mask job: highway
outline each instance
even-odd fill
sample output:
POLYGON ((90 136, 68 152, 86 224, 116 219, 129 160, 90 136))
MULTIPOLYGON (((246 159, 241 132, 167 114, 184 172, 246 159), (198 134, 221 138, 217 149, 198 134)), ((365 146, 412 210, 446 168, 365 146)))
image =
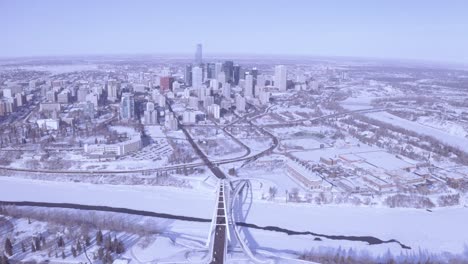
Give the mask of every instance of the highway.
MULTIPOLYGON (((278 139, 264 128, 299 125, 306 121, 312 122, 341 116, 356 113, 364 113, 384 111, 398 108, 392 107, 394 108, 376 108, 347 111, 331 114, 329 114, 310 119, 274 124, 257 125, 252 122, 253 118, 247 119, 247 124, 241 127, 255 127, 273 140, 273 145, 259 153, 250 156, 248 155, 244 155, 240 157, 215 160, 210 161, 206 156, 199 148, 185 128, 188 127, 200 126, 205 127, 218 127, 218 125, 181 125, 182 130, 190 143, 195 150, 198 156, 202 157, 202 162, 197 162, 185 164, 172 165, 150 169, 128 170, 97 171, 87 170, 55 170, 33 169, 29 169, 6 167, 0 167, 1 170, 16 172, 23 172, 51 174, 71 175, 84 174, 82 175, 99 174, 117 174, 140 173, 149 173, 174 170, 179 169, 200 167, 207 164, 210 169, 216 176, 216 177, 224 179, 225 175, 213 164, 227 164, 242 161, 253 161, 264 155, 272 152, 278 145, 278 139)), ((227 126, 233 126, 244 118, 240 118, 227 126)), ((170 111, 172 110, 168 103, 170 111)))

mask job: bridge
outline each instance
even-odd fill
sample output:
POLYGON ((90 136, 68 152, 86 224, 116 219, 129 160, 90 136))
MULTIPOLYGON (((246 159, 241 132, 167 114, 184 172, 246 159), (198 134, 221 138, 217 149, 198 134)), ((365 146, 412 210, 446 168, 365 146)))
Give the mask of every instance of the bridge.
POLYGON ((218 186, 217 201, 216 208, 212 223, 209 241, 211 243, 210 248, 211 259, 209 263, 216 264, 220 264, 225 263, 227 252, 227 246, 230 239, 229 228, 229 223, 227 214, 228 210, 226 200, 229 190, 229 186, 226 193, 225 187, 225 180, 220 180, 218 186))

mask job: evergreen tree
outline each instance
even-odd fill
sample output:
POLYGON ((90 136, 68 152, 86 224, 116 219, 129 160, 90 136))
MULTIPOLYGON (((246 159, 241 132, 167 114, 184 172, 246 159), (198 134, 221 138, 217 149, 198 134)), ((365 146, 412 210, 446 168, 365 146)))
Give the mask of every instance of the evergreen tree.
POLYGON ((13 254, 13 246, 9 238, 6 238, 4 248, 5 252, 8 256, 12 256, 13 254))
POLYGON ((98 250, 98 259, 101 260, 103 259, 104 255, 104 249, 100 247, 98 250))
POLYGON ((77 240, 76 248, 79 254, 80 253, 81 253, 83 249, 82 248, 81 243, 78 241, 77 240))
POLYGON ((42 235, 40 236, 41 248, 44 248, 46 245, 46 240, 45 239, 42 235))
POLYGON ((101 246, 100 245, 102 244, 103 240, 103 236, 101 230, 99 230, 96 234, 96 241, 97 245, 101 246))
POLYGON ((116 247, 116 252, 117 254, 121 254, 125 252, 125 248, 124 243, 120 240, 119 240, 116 247))
POLYGON ((111 253, 108 251, 107 250, 103 261, 103 262, 107 264, 111 264, 113 263, 113 259, 111 253))
POLYGON ((114 238, 112 245, 112 250, 110 251, 115 252, 117 252, 117 249, 119 241, 118 242, 117 238, 114 238))
POLYGON ((34 237, 34 241, 36 250, 41 250, 41 245, 40 238, 36 237, 34 237))
POLYGON ((75 259, 77 255, 77 252, 75 248, 75 247, 72 246, 71 249, 72 254, 75 259))
POLYGON ((64 247, 65 245, 65 243, 62 236, 60 236, 57 242, 58 247, 64 247))
POLYGON ((89 236, 88 235, 87 233, 86 235, 84 235, 85 246, 86 245, 88 248, 91 244, 91 241, 89 236))
POLYGON ((106 237, 106 238, 104 242, 104 247, 106 250, 107 251, 111 251, 112 249, 112 241, 110 235, 109 235, 107 236, 106 237))

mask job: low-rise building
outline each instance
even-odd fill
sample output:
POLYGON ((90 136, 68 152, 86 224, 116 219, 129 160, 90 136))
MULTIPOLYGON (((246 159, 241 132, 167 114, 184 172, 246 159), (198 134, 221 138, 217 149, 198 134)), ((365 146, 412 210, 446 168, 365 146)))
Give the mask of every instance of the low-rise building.
POLYGON ((332 189, 330 183, 326 182, 315 172, 292 160, 287 160, 287 169, 288 175, 296 181, 310 190, 327 189, 332 189))
POLYGON ((113 144, 84 144, 84 151, 86 154, 95 156, 98 155, 106 156, 110 155, 121 156, 125 155, 131 152, 137 151, 141 149, 142 145, 141 136, 135 136, 129 140, 113 144))

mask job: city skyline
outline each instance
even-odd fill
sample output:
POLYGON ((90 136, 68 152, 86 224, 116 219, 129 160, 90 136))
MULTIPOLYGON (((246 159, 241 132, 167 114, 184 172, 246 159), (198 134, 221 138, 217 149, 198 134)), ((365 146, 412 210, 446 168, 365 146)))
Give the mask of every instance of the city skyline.
POLYGON ((373 3, 369 1, 357 3, 297 1, 293 3, 257 1, 253 3, 241 1, 230 7, 216 5, 214 1, 185 2, 181 1, 171 3, 142 1, 137 4, 121 1, 110 2, 70 1, 65 3, 51 0, 38 2, 28 1, 1 1, 0 6, 6 13, 0 19, 0 23, 10 26, 0 28, 0 32, 8 40, 0 44, 0 57, 21 57, 77 55, 140 54, 159 54, 168 53, 193 55, 193 49, 197 42, 203 44, 207 57, 211 54, 235 54, 333 56, 422 60, 446 62, 465 62, 468 58, 468 38, 466 32, 468 21, 463 11, 468 5, 462 1, 453 1, 449 4, 433 1, 414 1, 410 3, 399 1, 373 3))

